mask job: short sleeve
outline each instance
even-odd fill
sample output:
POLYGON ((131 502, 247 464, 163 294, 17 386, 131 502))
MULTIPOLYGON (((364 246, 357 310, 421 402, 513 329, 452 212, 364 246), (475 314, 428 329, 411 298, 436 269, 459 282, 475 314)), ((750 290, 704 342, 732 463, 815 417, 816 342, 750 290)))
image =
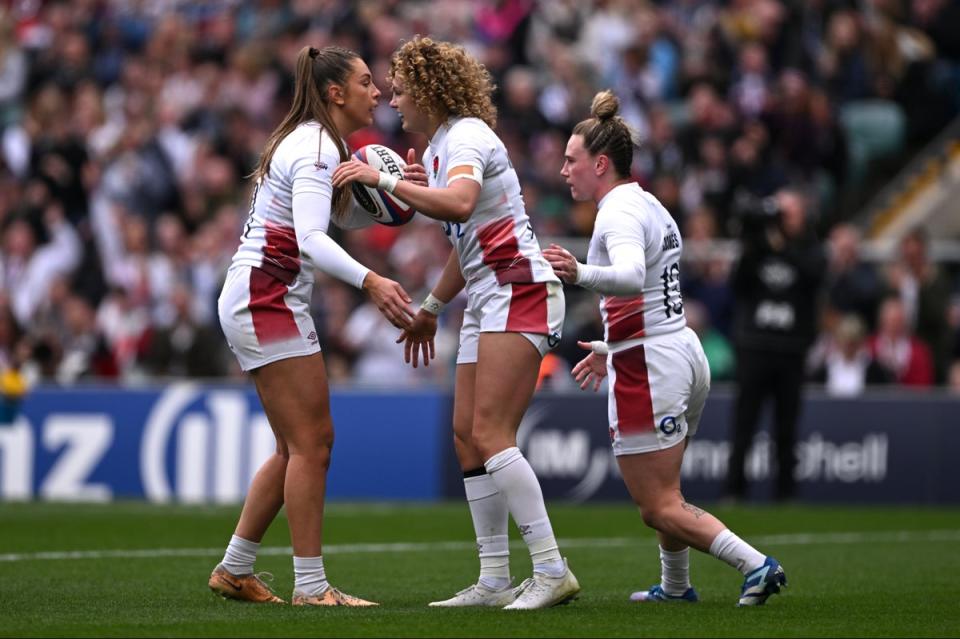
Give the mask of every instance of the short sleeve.
POLYGON ((446 168, 448 172, 455 167, 468 166, 478 169, 482 176, 495 148, 494 144, 488 140, 489 132, 485 127, 478 122, 470 120, 461 120, 453 126, 447 136, 446 144, 447 154, 446 168))

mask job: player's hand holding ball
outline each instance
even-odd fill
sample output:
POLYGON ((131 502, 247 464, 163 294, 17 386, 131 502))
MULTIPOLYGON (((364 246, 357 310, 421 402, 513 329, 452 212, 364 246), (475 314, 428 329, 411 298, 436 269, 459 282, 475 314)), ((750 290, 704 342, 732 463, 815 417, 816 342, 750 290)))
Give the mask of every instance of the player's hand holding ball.
MULTIPOLYGON (((385 146, 376 144, 370 144, 358 149, 349 160, 340 164, 334 172, 332 183, 335 188, 342 188, 351 183, 354 199, 378 223, 390 226, 407 224, 416 212, 413 208, 395 196, 393 192, 398 182, 407 178, 408 173, 414 181, 418 181, 421 172, 425 180, 426 174, 421 165, 417 171, 416 164, 410 171, 406 170, 407 164, 397 153, 385 146)), ((408 157, 412 156, 412 152, 408 152, 408 157)))

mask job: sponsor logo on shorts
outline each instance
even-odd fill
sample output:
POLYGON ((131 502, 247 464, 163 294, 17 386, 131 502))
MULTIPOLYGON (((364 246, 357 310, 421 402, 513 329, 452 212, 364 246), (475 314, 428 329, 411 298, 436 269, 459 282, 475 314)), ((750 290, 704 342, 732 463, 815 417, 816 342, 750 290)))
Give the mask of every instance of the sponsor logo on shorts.
POLYGON ((317 334, 315 331, 311 331, 307 336, 307 340, 311 342, 312 343, 316 343, 318 340, 317 334))
POLYGON ((680 426, 677 422, 676 418, 672 416, 667 416, 660 420, 659 427, 661 431, 668 436, 673 435, 680 430, 680 426))
POLYGON ((559 331, 555 331, 547 336, 547 343, 550 348, 554 348, 560 343, 561 339, 561 335, 559 331))
POLYGON ((324 162, 318 160, 314 164, 315 169, 318 170, 328 170, 329 166, 324 162))

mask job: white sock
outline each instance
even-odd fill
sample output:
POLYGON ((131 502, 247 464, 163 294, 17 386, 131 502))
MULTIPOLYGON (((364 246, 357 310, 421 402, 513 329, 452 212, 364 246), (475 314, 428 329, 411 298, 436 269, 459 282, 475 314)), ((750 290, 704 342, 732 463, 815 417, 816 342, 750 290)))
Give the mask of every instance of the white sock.
POLYGON ((326 591, 329 587, 325 574, 322 556, 312 557, 293 557, 295 580, 294 590, 303 595, 319 595, 326 591))
POLYGON ((496 454, 485 462, 485 467, 499 491, 505 498, 510 512, 528 546, 534 566, 534 571, 553 577, 563 576, 565 569, 545 506, 540 485, 531 467, 517 447, 511 447, 496 454))
POLYGON ((689 571, 689 548, 679 551, 666 551, 661 545, 659 549, 661 564, 661 587, 667 595, 680 596, 690 588, 689 571))
POLYGON ((247 575, 253 572, 255 562, 260 543, 247 540, 233 534, 220 564, 233 575, 247 575))
POLYGON ((734 567, 745 575, 763 565, 766 557, 758 551, 729 530, 728 528, 720 532, 712 542, 709 549, 710 554, 734 567))
POLYGON ((509 515, 505 498, 498 490, 490 475, 485 474, 464 478, 465 491, 475 531, 480 562, 480 573, 479 582, 486 587, 498 591, 504 589, 510 584, 509 566, 509 552, 507 528, 509 515))

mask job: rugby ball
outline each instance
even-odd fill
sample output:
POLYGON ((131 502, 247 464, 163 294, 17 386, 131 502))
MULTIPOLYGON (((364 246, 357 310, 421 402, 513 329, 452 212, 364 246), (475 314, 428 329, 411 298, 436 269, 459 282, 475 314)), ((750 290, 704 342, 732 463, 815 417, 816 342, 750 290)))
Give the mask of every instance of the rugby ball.
MULTIPOLYGON (((352 185, 353 195, 358 204, 378 223, 390 226, 402 225, 410 221, 415 213, 414 208, 408 205, 388 192, 353 181, 352 185)), ((352 156, 378 170, 403 179, 403 170, 405 163, 401 156, 386 146, 375 144, 370 144, 359 148, 352 156)))

